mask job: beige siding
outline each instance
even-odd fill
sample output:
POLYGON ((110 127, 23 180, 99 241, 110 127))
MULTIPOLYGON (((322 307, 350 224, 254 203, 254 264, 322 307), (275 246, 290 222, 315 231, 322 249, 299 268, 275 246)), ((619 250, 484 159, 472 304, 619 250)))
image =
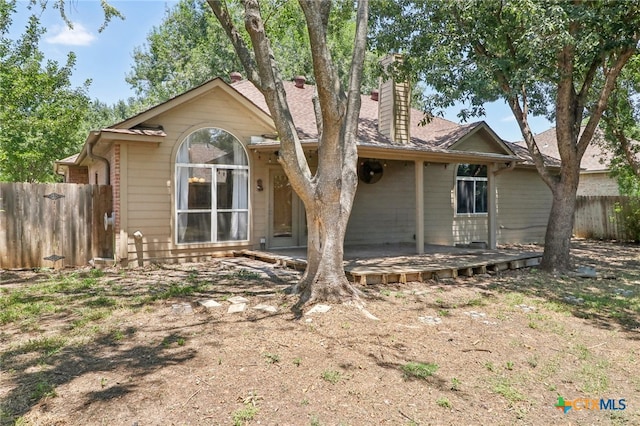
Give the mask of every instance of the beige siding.
POLYGON ((451 164, 432 164, 426 166, 424 172, 424 184, 425 192, 424 196, 425 204, 425 243, 430 244, 452 245, 454 242, 452 233, 454 213, 454 203, 453 196, 455 165, 451 164))
MULTIPOLYGON (((128 148, 126 189, 122 190, 128 194, 126 231, 128 235, 128 260, 135 261, 142 255, 145 261, 186 260, 197 260, 200 255, 217 251, 226 251, 247 244, 204 244, 183 246, 174 244, 173 234, 174 184, 175 155, 177 148, 188 135, 199 128, 211 126, 221 128, 235 135, 245 146, 249 144, 251 137, 273 131, 262 122, 256 119, 230 96, 220 89, 215 89, 208 94, 181 105, 150 120, 147 124, 161 125, 168 136, 159 146, 151 145, 131 144, 128 148), (143 235, 142 241, 136 242, 132 235, 139 230, 143 235)), ((250 208, 255 212, 265 208, 264 192, 256 191, 256 179, 261 178, 266 182, 256 154, 247 149, 250 165, 256 165, 250 169, 250 208)), ((264 228, 264 220, 254 213, 250 217, 250 247, 256 246, 264 228)))
POLYGON ((414 166, 412 162, 396 161, 388 161, 381 180, 374 184, 366 184, 360 181, 357 190, 345 240, 347 244, 371 243, 376 244, 404 242, 413 241, 415 230, 414 166))
POLYGON ((616 181, 606 173, 584 173, 580 175, 580 180, 577 194, 580 196, 615 196, 620 195, 618 186, 616 181))
POLYGON ((511 172, 506 172, 497 176, 497 186, 498 190, 497 203, 498 244, 513 243, 544 243, 544 236, 551 206, 552 199, 550 190, 541 179, 535 170, 523 169, 517 169, 511 172))
POLYGON ((504 149, 497 144, 485 131, 478 131, 470 136, 461 143, 455 146, 455 150, 479 152, 494 153, 505 153, 504 149))

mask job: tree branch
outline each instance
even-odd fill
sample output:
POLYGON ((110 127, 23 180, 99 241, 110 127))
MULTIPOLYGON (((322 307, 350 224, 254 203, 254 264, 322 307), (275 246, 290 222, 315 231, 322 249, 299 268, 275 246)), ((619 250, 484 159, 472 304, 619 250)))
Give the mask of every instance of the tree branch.
POLYGON ((231 41, 249 80, 260 89, 262 84, 255 61, 249 49, 242 38, 238 30, 234 24, 230 15, 225 1, 221 0, 207 0, 210 7, 231 41))

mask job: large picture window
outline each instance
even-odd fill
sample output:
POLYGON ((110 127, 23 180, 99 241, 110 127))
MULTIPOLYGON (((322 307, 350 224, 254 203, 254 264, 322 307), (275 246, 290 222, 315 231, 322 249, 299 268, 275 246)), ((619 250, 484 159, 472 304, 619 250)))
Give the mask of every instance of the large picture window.
POLYGON ((223 130, 215 128, 203 128, 189 135, 179 148, 176 159, 176 242, 181 243, 200 243, 248 240, 249 190, 249 170, 247 156, 243 146, 234 136, 223 130))
POLYGON ((487 213, 487 186, 488 182, 487 175, 487 165, 460 164, 457 169, 456 180, 456 212, 459 214, 483 214, 487 213))

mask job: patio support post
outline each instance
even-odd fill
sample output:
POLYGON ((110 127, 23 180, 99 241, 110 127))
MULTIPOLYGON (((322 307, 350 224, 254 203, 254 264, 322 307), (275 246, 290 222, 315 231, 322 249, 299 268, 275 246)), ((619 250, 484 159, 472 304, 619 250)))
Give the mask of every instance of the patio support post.
POLYGON ((495 182, 496 178, 494 174, 495 167, 492 163, 487 166, 487 171, 488 181, 487 186, 488 218, 488 248, 493 250, 497 248, 497 207, 496 186, 495 182))
POLYGON ((418 254, 424 254, 424 173, 424 161, 420 160, 415 160, 415 198, 416 202, 415 215, 415 230, 416 252, 418 254))

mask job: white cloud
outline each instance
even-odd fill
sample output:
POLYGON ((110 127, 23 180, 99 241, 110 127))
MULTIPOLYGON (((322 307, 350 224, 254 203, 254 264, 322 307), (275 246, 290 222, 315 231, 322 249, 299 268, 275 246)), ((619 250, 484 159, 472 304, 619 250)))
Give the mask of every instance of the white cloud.
POLYGON ((73 22, 73 30, 66 25, 62 26, 56 26, 53 28, 52 35, 45 39, 47 43, 75 46, 89 46, 96 38, 93 34, 86 29, 81 23, 73 22))

